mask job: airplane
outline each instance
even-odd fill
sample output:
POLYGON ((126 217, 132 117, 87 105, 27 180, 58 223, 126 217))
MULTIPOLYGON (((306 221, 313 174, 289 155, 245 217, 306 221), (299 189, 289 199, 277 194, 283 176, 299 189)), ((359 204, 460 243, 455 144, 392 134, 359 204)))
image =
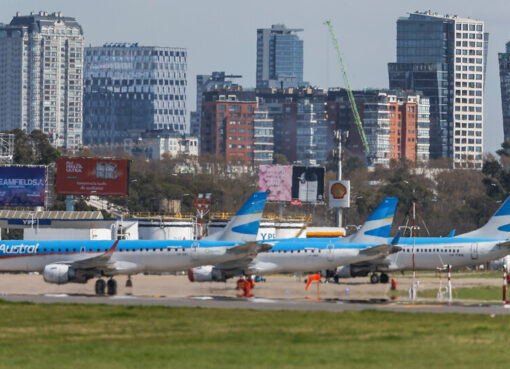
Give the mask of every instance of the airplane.
MULTIPOLYGON (((454 230, 446 237, 414 237, 415 270, 430 270, 435 271, 439 268, 444 268, 449 265, 453 268, 457 268, 485 263, 494 260, 502 258, 510 253, 510 196, 484 226, 471 232, 456 236, 454 230)), ((371 283, 387 283, 389 277, 386 273, 390 272, 412 270, 413 237, 399 238, 397 245, 403 249, 397 254, 361 263, 355 263, 338 267, 334 278, 337 283, 340 278, 348 278, 362 276, 366 276, 371 273, 370 279, 371 283), (381 272, 380 278, 376 272, 381 272)))
POLYGON ((377 209, 371 215, 357 233, 343 238, 330 238, 310 239, 296 238, 276 240, 264 243, 272 245, 271 249, 230 262, 193 268, 188 271, 188 277, 191 282, 224 281, 235 276, 250 275, 261 275, 271 273, 311 272, 337 268, 337 266, 379 258, 400 250, 387 240, 389 235, 398 199, 394 197, 389 197, 384 199, 377 209))
POLYGON ((40 272, 46 282, 58 284, 71 283, 86 283, 89 279, 98 278, 95 284, 95 294, 104 295, 106 286, 107 295, 115 295, 117 291, 117 283, 113 277, 117 275, 130 275, 143 272, 156 273, 179 271, 206 264, 227 262, 256 253, 258 249, 263 249, 265 245, 255 242, 267 196, 267 192, 254 192, 222 231, 215 235, 214 240, 128 240, 104 241, 82 240, 32 241, 20 240, 0 241, 0 272, 40 272), (110 277, 106 283, 101 277, 110 277))

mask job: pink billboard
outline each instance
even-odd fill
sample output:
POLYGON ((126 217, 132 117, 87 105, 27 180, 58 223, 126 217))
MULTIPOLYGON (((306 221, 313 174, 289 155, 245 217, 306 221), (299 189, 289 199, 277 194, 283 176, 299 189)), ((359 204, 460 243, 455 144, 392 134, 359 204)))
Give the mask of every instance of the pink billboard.
POLYGON ((292 197, 292 183, 293 165, 259 165, 259 191, 270 191, 266 200, 273 201, 291 201, 292 197))

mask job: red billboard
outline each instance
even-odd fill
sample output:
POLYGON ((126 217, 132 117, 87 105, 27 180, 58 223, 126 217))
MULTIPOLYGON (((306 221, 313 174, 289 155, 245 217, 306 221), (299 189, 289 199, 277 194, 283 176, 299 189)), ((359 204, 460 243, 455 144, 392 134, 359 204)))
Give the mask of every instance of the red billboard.
POLYGON ((127 196, 128 190, 129 164, 129 160, 109 159, 83 158, 60 158, 57 163, 57 178, 56 182, 57 188, 57 194, 66 195, 86 195, 109 196, 127 196))

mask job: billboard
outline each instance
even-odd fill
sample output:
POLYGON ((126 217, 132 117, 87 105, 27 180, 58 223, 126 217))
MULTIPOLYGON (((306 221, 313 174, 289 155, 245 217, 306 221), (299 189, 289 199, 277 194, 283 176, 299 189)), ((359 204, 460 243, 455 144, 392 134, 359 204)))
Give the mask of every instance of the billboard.
POLYGON ((57 189, 57 194, 64 195, 86 195, 109 196, 127 196, 128 190, 129 164, 129 160, 109 159, 83 158, 60 158, 57 163, 57 177, 56 181, 57 189))
POLYGON ((269 201, 291 201, 292 187, 292 181, 293 165, 259 165, 259 191, 269 191, 267 199, 269 201))
POLYGON ((334 208, 346 208, 350 207, 350 181, 347 180, 343 181, 331 181, 329 187, 329 207, 334 208))
POLYGON ((46 167, 24 166, 0 166, 0 206, 25 207, 45 206, 46 167))
POLYGON ((316 167, 294 166, 292 170, 292 199, 300 200, 303 202, 324 202, 325 171, 325 167, 316 167))

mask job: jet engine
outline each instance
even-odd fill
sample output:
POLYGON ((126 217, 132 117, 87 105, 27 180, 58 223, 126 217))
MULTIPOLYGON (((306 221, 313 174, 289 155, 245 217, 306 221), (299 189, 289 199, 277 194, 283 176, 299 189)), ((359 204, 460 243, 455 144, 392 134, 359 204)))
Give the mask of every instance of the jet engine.
POLYGON ((61 264, 49 264, 44 267, 43 277, 45 281, 49 283, 62 284, 69 282, 71 275, 69 274, 74 274, 72 270, 69 265, 61 264))
POLYGON ((88 279, 92 277, 87 275, 83 273, 79 273, 72 268, 68 265, 64 264, 49 264, 44 267, 43 276, 44 280, 49 283, 60 284, 64 284, 69 282, 80 283, 86 283, 88 279))
POLYGON ((207 282, 209 281, 222 282, 226 280, 226 276, 219 270, 211 266, 202 266, 194 268, 188 270, 188 277, 191 282, 207 282))

